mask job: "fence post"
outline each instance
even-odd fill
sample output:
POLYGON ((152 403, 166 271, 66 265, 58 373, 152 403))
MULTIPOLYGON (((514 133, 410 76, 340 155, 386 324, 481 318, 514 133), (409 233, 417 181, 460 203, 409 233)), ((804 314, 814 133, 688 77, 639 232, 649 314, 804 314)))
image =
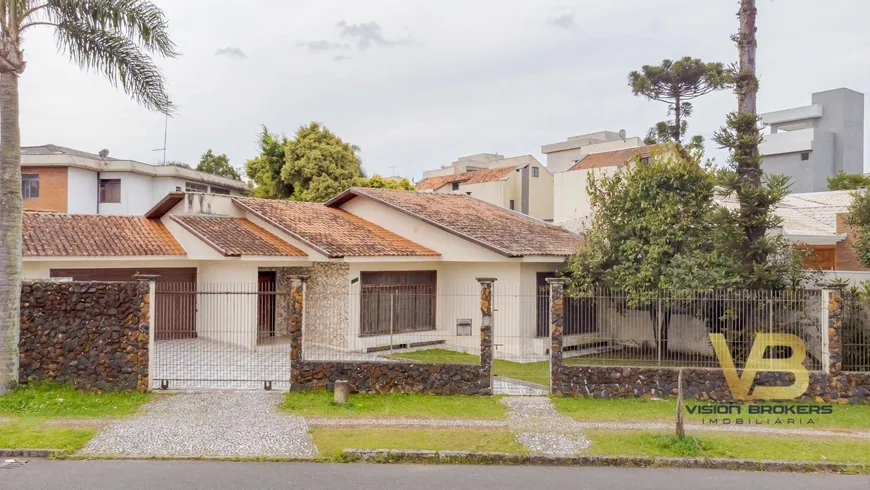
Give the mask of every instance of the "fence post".
POLYGON ((562 354, 564 319, 564 286, 567 280, 563 278, 547 278, 550 288, 550 326, 551 346, 550 355, 549 388, 550 394, 561 394, 561 390, 554 386, 554 381, 558 378, 562 365, 562 354))
POLYGON ((492 394, 492 367, 494 354, 493 351, 493 309, 492 305, 493 293, 493 285, 497 278, 476 278, 480 285, 480 306, 481 314, 480 347, 480 365, 483 377, 489 380, 488 386, 482 387, 481 394, 485 394, 484 391, 488 394, 492 394))
POLYGON ((156 280, 149 280, 149 302, 148 306, 149 310, 148 335, 148 377, 147 381, 148 385, 146 389, 141 391, 151 391, 154 384, 156 365, 155 327, 156 317, 156 280))
POLYGON ((303 326, 304 304, 304 282, 307 276, 295 275, 290 277, 290 303, 291 301, 289 333, 291 346, 290 353, 290 364, 291 370, 290 381, 291 385, 299 382, 303 358, 303 326))
POLYGON ((827 311, 828 322, 825 326, 827 331, 822 333, 827 339, 827 345, 826 356, 823 352, 823 357, 828 358, 825 367, 830 375, 836 375, 840 373, 842 369, 842 327, 844 304, 844 300, 842 296, 842 291, 838 289, 823 291, 823 299, 827 298, 827 304, 822 304, 827 311))

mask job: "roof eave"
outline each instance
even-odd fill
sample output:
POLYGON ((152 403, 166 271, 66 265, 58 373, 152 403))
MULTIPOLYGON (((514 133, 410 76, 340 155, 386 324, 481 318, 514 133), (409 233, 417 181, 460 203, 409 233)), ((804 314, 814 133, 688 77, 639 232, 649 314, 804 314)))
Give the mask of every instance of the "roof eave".
POLYGON ((144 217, 151 219, 159 219, 167 213, 176 205, 184 199, 184 192, 176 191, 171 191, 148 211, 145 213, 144 217))

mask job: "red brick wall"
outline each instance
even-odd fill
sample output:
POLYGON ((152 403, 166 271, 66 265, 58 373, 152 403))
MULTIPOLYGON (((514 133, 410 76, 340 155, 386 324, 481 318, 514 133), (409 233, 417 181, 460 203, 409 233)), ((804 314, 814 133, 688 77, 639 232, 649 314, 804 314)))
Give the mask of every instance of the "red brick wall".
POLYGON ((837 243, 836 248, 836 270, 853 271, 866 271, 870 269, 861 266, 855 253, 851 247, 856 238, 856 231, 845 223, 845 214, 837 214, 836 233, 844 233, 847 235, 846 239, 837 243))
POLYGON ((24 209, 50 210, 64 213, 67 212, 68 188, 68 170, 64 167, 22 167, 22 174, 39 174, 39 199, 24 199, 24 209))

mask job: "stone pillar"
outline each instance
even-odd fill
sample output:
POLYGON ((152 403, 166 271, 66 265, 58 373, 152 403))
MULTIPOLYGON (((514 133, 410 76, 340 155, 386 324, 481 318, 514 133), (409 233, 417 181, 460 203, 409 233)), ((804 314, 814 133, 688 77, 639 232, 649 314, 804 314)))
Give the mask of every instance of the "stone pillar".
POLYGON ((828 300, 828 304, 823 306, 828 310, 827 340, 828 362, 828 374, 832 375, 836 375, 840 373, 842 369, 842 324, 844 313, 844 301, 841 290, 838 289, 826 291, 823 297, 827 296, 828 300))
POLYGON ((559 387, 559 378, 562 366, 562 354, 564 319, 564 287, 567 280, 563 278, 547 278, 546 280, 550 287, 550 332, 551 338, 550 361, 550 394, 561 394, 561 390, 559 387))
POLYGON ((493 351, 493 320, 492 316, 493 312, 492 304, 493 296, 493 285, 496 280, 495 278, 476 278, 480 285, 480 300, 481 320, 480 343, 480 365, 482 372, 482 377, 486 380, 481 387, 480 394, 492 394, 492 366, 494 354, 493 351))
POLYGON ((301 366, 303 359, 303 334, 304 300, 305 280, 308 276, 293 275, 290 279, 290 302, 289 325, 289 334, 291 347, 290 352, 291 373, 290 380, 291 384, 298 382, 301 371, 301 366))

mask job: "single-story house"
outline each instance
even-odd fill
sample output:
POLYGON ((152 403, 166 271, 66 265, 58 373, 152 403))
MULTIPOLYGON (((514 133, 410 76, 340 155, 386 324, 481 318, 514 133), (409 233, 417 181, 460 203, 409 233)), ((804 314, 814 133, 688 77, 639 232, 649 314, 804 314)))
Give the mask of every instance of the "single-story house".
POLYGON ((535 218, 463 195, 352 188, 323 204, 197 193, 171 192, 143 216, 70 215, 52 212, 26 212, 24 222, 24 278, 72 278, 78 280, 126 280, 135 274, 157 275, 156 340, 208 338, 250 347, 279 341, 286 333, 289 296, 268 294, 288 290, 291 274, 307 274, 304 328, 306 345, 316 344, 340 352, 363 352, 387 346, 427 342, 472 352, 480 345, 476 333, 480 320, 478 277, 496 277, 494 303, 497 356, 542 356, 549 347, 547 305, 539 294, 544 283, 582 243, 580 236, 535 218))

